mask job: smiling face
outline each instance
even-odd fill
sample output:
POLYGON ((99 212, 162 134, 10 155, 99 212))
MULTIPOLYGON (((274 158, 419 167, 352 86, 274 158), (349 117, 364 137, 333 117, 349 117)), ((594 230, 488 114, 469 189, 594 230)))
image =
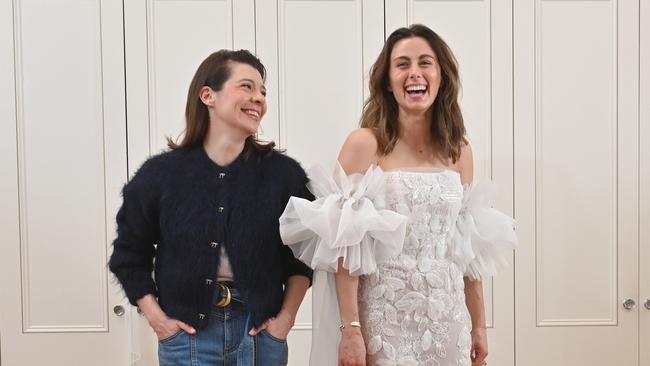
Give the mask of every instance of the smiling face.
POLYGON ((399 107, 399 114, 423 114, 430 110, 436 98, 441 81, 441 70, 436 55, 431 47, 425 39, 420 37, 411 37, 400 40, 396 43, 390 55, 389 78, 388 89, 393 95, 399 107))
POLYGON ((232 128, 240 131, 247 135, 253 135, 257 130, 261 121, 267 110, 266 97, 266 89, 261 75, 254 67, 243 63, 231 62, 229 66, 230 76, 224 83, 222 88, 216 92, 206 86, 201 94, 201 98, 210 110, 210 119, 217 123, 223 123, 232 128))

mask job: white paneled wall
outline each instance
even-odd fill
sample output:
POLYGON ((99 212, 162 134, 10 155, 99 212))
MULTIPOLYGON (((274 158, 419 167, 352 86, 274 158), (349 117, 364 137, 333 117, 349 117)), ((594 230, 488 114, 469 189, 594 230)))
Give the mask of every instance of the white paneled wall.
MULTIPOLYGON (((611 325, 616 323, 617 304, 616 293, 617 198, 619 165, 617 158, 618 152, 617 128, 626 121, 631 127, 636 120, 620 121, 617 115, 617 21, 616 2, 604 1, 591 3, 542 1, 537 6, 536 71, 536 128, 535 135, 536 175, 535 225, 544 229, 536 232, 536 262, 538 274, 537 301, 537 321, 540 326, 569 325, 611 325), (575 272, 575 265, 585 259, 584 253, 590 253, 588 261, 595 264, 575 272), (583 21, 581 27, 574 27, 575 19, 586 12, 593 15, 583 21), (575 296, 576 300, 569 306, 564 300, 575 296), (560 252, 564 253, 564 261, 554 260, 560 252), (587 282, 593 286, 578 286, 587 282), (564 210, 567 205, 575 210, 564 210)), ((621 166, 622 174, 635 168, 632 160, 630 166, 621 166)))
POLYGON ((71 1, 66 4, 21 1, 16 8, 17 53, 16 62, 16 90, 19 198, 21 225, 21 248, 23 320, 23 330, 27 332, 92 330, 103 331, 107 330, 106 289, 107 277, 101 262, 106 249, 106 227, 104 153, 104 88, 102 64, 100 2, 71 1), (78 226, 78 230, 60 230, 70 221, 65 215, 53 215, 64 202, 78 226), (66 296, 52 297, 52 284, 66 284, 83 291, 67 291, 66 296), (65 9, 69 21, 62 23, 48 14, 62 5, 65 9), (80 261, 76 267, 70 267, 65 254, 74 254, 80 261), (88 300, 88 306, 78 308, 74 305, 88 300), (66 78, 74 73, 79 77, 66 78), (61 193, 68 193, 62 201, 61 193), (44 94, 44 88, 53 91, 44 94), (77 139, 72 136, 85 136, 77 139))
POLYGON ((274 73, 270 85, 277 94, 269 96, 270 109, 279 122, 279 142, 290 154, 300 159, 306 167, 326 159, 335 159, 344 138, 357 125, 364 98, 364 92, 370 59, 376 57, 382 45, 383 6, 378 2, 357 0, 335 1, 278 0, 258 4, 258 54, 274 73), (337 26, 331 26, 334 19, 337 26))
MULTIPOLYGON (((269 71, 267 83, 269 110, 262 124, 265 135, 269 134, 269 125, 278 126, 276 142, 292 156, 298 159, 305 168, 319 162, 334 161, 347 134, 357 126, 367 84, 368 69, 383 46, 383 6, 380 2, 356 0, 332 1, 279 0, 256 3, 257 32, 257 52, 269 71), (335 18, 336 26, 331 25, 335 18)), ((298 315, 294 329, 290 337, 290 365, 307 365, 311 338, 311 297, 309 293, 298 315)))
MULTIPOLYGON (((447 41, 458 58, 463 86, 461 104, 475 155, 476 179, 493 179, 500 189, 495 206, 516 216, 521 244, 512 268, 485 285, 491 366, 582 366, 650 366, 650 311, 643 303, 650 295, 650 119, 650 7, 646 0, 195 0, 147 0, 115 2, 96 0, 0 0, 0 185, 0 275, 2 279, 0 353, 1 365, 156 365, 156 339, 145 321, 128 305, 123 316, 114 315, 113 306, 126 304, 117 285, 111 282, 105 265, 114 233, 114 215, 120 203, 119 188, 149 155, 165 149, 165 136, 176 137, 183 131, 186 93, 193 73, 207 54, 222 48, 254 50, 267 68, 268 111, 259 136, 276 142, 305 167, 334 160, 347 134, 356 127, 367 91, 368 71, 380 51, 385 37, 398 27, 417 22, 427 24, 447 41), (621 306, 628 297, 637 303, 630 311, 621 306)), ((311 335, 311 299, 308 294, 290 337, 290 366, 307 365, 311 335)))
MULTIPOLYGON (((650 344, 650 224, 650 177, 650 101, 650 63, 650 4, 647 0, 640 4, 640 43, 640 64, 639 118, 640 163, 639 198, 640 205, 639 220, 640 225, 639 256, 640 270, 639 277, 640 281, 639 288, 640 315, 639 324, 640 335, 639 344, 644 345, 650 344)), ((640 347, 640 365, 646 366, 650 365, 650 347, 640 347)))
POLYGON ((255 9, 253 0, 207 0, 195 1, 173 0, 147 0, 143 1, 129 1, 125 3, 125 31, 129 148, 129 169, 131 173, 151 154, 157 153, 166 148, 166 136, 176 138, 183 132, 185 104, 189 83, 198 66, 210 53, 223 48, 248 48, 255 51, 255 9))
POLYGON ((521 1, 515 13, 515 201, 519 235, 523 245, 517 253, 516 291, 517 325, 517 364, 616 365, 638 365, 639 307, 626 311, 621 305, 627 297, 638 302, 639 264, 639 165, 638 22, 637 1, 540 1, 521 1))
POLYGON ((2 136, 9 139, 5 146, 10 149, 3 157, 3 189, 2 236, 3 250, 2 363, 9 365, 29 365, 48 364, 55 354, 59 364, 73 364, 82 359, 100 358, 98 365, 126 364, 130 356, 128 339, 129 325, 125 318, 110 318, 113 305, 124 303, 117 287, 110 285, 106 266, 107 253, 114 230, 114 215, 120 202, 119 189, 127 177, 121 4, 86 0, 52 1, 2 1, 3 33, 2 73, 10 71, 13 76, 2 83, 3 110, 2 121, 2 136), (115 352, 101 344, 120 350, 115 352))

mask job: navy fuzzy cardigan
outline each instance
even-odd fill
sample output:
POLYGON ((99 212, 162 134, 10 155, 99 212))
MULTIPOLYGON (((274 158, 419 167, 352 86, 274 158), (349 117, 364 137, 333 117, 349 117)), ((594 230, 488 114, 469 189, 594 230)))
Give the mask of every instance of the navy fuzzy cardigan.
POLYGON ((252 325, 257 327, 280 311, 287 277, 301 275, 311 278, 312 272, 306 265, 294 258, 290 249, 281 243, 278 220, 290 196, 314 199, 306 187, 307 179, 304 171, 296 161, 276 151, 265 153, 251 150, 248 159, 243 154, 225 168, 215 164, 200 146, 190 149, 173 150, 153 157, 146 161, 123 190, 123 204, 117 215, 117 237, 113 244, 113 252, 109 262, 109 267, 121 284, 130 302, 135 305, 137 300, 148 294, 153 294, 166 314, 200 329, 205 326, 215 294, 221 247, 225 247, 233 272, 236 284, 246 299, 246 306, 252 317, 252 325))

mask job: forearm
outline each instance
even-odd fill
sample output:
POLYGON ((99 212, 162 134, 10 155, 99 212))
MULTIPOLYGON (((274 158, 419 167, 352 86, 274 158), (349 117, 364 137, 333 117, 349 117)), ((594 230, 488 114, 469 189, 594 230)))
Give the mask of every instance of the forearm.
POLYGON ((290 315, 291 323, 292 325, 294 323, 299 307, 303 300, 309 286, 310 282, 309 278, 301 275, 296 275, 288 278, 285 290, 283 303, 281 311, 283 311, 290 315))
POLYGON ((464 278, 466 303, 471 319, 473 329, 484 328, 486 327, 485 309, 484 305, 482 281, 478 280, 471 280, 466 277, 464 278))
POLYGON ((359 321, 358 302, 357 294, 358 286, 358 276, 352 276, 347 269, 343 268, 342 263, 342 258, 339 258, 338 270, 335 274, 335 285, 341 320, 343 324, 347 326, 351 321, 359 321))
POLYGON ((152 325, 161 321, 161 319, 165 319, 167 316, 161 308, 156 299, 152 294, 148 294, 143 297, 137 300, 137 305, 143 313, 148 322, 152 325))

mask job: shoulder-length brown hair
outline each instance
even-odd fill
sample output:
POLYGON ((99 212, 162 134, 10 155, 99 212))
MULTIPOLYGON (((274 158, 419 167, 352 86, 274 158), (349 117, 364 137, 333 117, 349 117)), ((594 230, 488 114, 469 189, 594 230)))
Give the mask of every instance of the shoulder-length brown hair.
MULTIPOLYGON (((186 127, 182 135, 182 140, 177 143, 167 136, 167 144, 172 149, 181 149, 194 147, 202 144, 207 134, 210 122, 208 108, 200 99, 200 91, 204 86, 208 86, 215 91, 221 90, 224 84, 231 76, 230 63, 235 62, 250 65, 260 73, 262 80, 266 81, 266 69, 258 58, 246 50, 220 50, 208 56, 199 66, 190 84, 187 97, 185 113, 186 127)), ((275 142, 262 143, 253 135, 246 138, 243 154, 248 158, 253 150, 265 153, 272 151, 275 146, 275 142)))
POLYGON ((393 149, 398 139, 399 132, 398 115, 398 106, 393 94, 389 90, 389 74, 392 50, 397 42, 405 38, 419 37, 425 39, 436 55, 441 71, 441 83, 435 100, 432 107, 431 136, 442 157, 451 159, 454 163, 459 159, 462 147, 468 143, 465 137, 466 132, 462 115, 458 102, 460 83, 456 58, 447 44, 432 29, 420 24, 414 24, 407 28, 400 28, 394 31, 387 39, 382 50, 371 69, 369 85, 370 95, 364 105, 360 123, 361 127, 371 128, 377 139, 379 152, 383 155, 389 154, 393 149))

